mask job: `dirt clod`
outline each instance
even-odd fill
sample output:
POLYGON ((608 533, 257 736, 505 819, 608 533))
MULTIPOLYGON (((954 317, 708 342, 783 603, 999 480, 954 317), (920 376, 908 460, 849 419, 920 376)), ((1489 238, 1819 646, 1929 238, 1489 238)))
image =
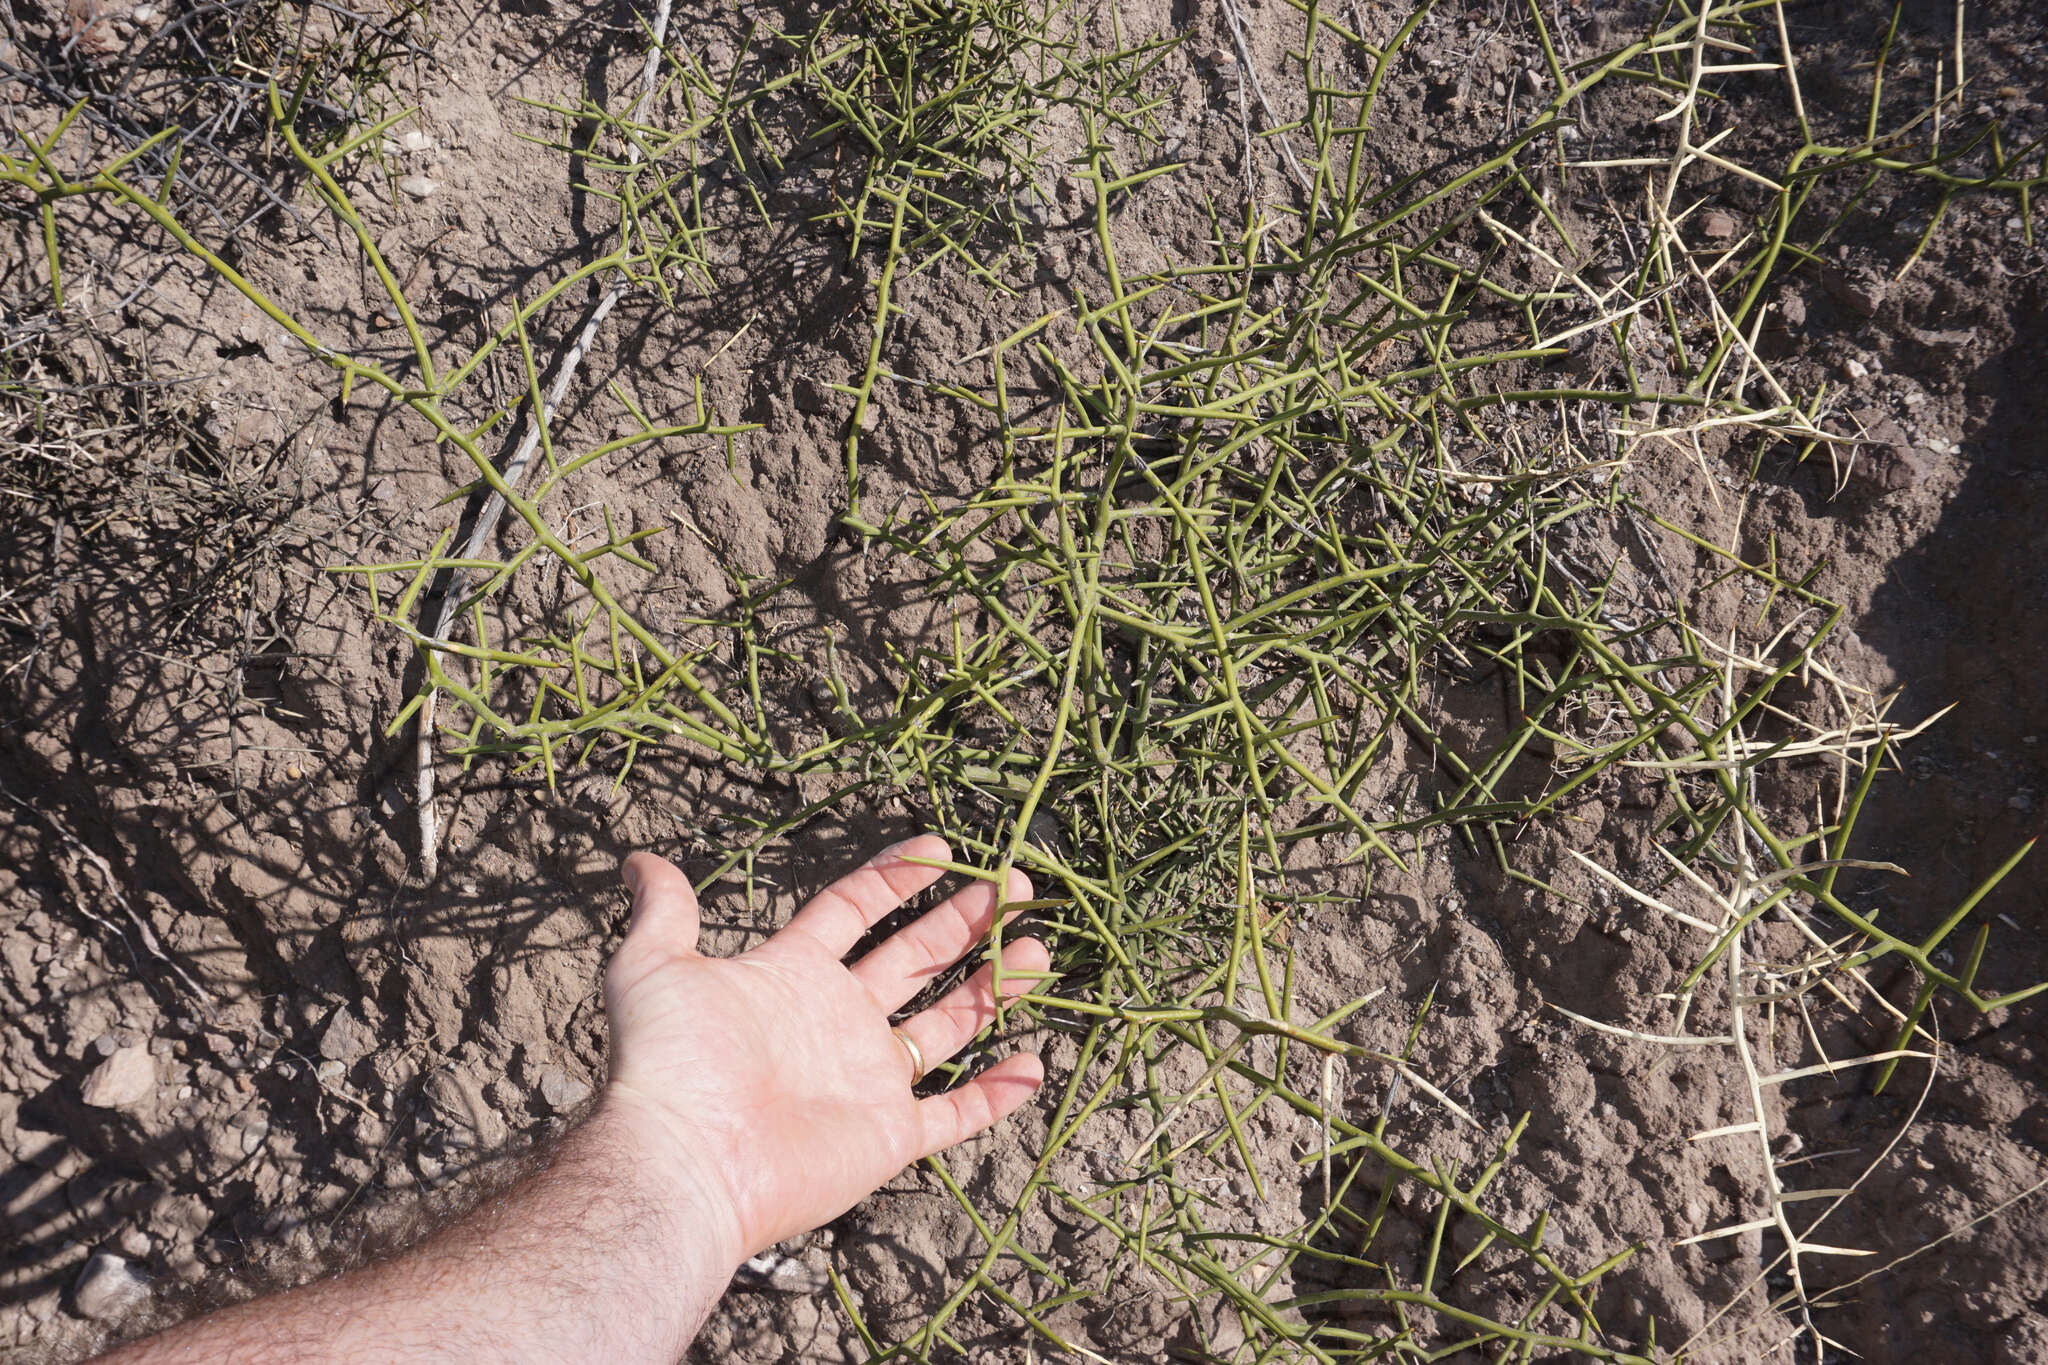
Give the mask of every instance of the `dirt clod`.
POLYGON ((1886 287, 1882 280, 1870 275, 1832 268, 1822 274, 1822 285, 1832 299, 1858 317, 1867 318, 1874 317, 1883 303, 1886 295, 1886 287))

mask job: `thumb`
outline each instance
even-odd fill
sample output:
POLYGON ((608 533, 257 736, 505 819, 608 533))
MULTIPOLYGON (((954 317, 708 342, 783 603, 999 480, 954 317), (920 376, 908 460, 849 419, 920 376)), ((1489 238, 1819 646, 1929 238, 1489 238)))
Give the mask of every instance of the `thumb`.
POLYGON ((627 942, 640 941, 647 945, 687 953, 695 952, 700 923, 698 901, 689 879, 673 863, 657 855, 644 851, 631 854, 622 866, 623 879, 631 895, 631 909, 627 932, 627 942))

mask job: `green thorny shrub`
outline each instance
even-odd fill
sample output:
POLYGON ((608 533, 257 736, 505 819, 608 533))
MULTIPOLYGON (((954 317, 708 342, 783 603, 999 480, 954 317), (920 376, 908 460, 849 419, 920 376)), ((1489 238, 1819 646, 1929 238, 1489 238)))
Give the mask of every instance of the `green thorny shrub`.
POLYGON ((1531 6, 1554 93, 1493 146, 1456 164, 1382 181, 1369 154, 1379 93, 1429 6, 1376 44, 1308 0, 1289 63, 1305 112, 1261 135, 1280 146, 1297 195, 1288 208, 1212 209, 1205 251, 1135 275, 1117 261, 1118 213, 1180 168, 1160 162, 1149 75, 1170 40, 1089 45, 1068 3, 830 5, 807 34, 750 34, 788 66, 757 78, 661 43, 652 86, 622 108, 552 104, 618 222, 608 249, 518 298, 460 355, 430 339, 344 185, 350 160, 397 122, 388 118, 320 148, 303 141, 273 90, 277 129, 315 200, 353 235, 409 345, 405 362, 367 360, 325 340, 194 235, 174 174, 137 182, 138 148, 82 172, 59 169, 71 115, 0 159, 0 177, 41 219, 54 287, 68 202, 93 197, 150 221, 341 374, 341 401, 368 384, 468 461, 526 528, 510 555, 453 553, 454 525, 416 558, 357 566, 379 619, 420 646, 426 678, 392 728, 443 699, 461 752, 545 767, 601 762, 625 780, 643 746, 674 738, 749 773, 827 778, 826 794, 727 850, 707 885, 841 800, 909 792, 979 878, 1030 871, 1061 975, 1011 1008, 1079 1043, 1022 1193, 987 1209, 935 1161, 984 1246, 918 1331, 883 1342, 840 1294, 877 1359, 949 1352, 969 1304, 1014 1315, 1059 1350, 1056 1309, 1094 1294, 1020 1239, 1035 1205, 1097 1229, 1177 1296, 1215 1309, 1200 1332, 1216 1360, 1437 1359, 1467 1348, 1637 1361, 1669 1354, 1654 1341, 1616 1345, 1595 1308, 1601 1280, 1636 1250, 1552 1246, 1546 1216, 1512 1227, 1484 1202, 1522 1127, 1490 1133, 1411 1064, 1429 1007, 1393 1052, 1340 1036, 1359 1000, 1303 1023, 1287 943, 1291 922, 1335 898, 1290 874, 1309 847, 1372 867, 1412 865, 1431 830, 1447 831, 1538 892, 1564 894, 1510 857, 1510 837, 1627 764, 1662 786, 1662 856, 1718 913, 1702 919, 1596 868, 1640 907, 1686 921, 1700 952, 1674 999, 1679 1036, 1695 999, 1725 992, 1726 1046, 1748 1079, 1754 1120, 1728 1132, 1762 1146, 1755 1222, 1780 1234, 1786 1309, 1807 1312, 1802 1256, 1824 1254, 1771 1161, 1765 1090, 1807 1074, 1759 1069, 1743 1021, 1764 1000, 1889 1009, 1897 1046, 1841 1066, 1926 1055, 1921 1021, 1937 989, 1989 1010, 2035 992, 1981 993, 1982 928, 1954 970, 1935 956, 2006 869, 1918 941, 1899 937, 1836 895, 1852 829, 1892 732, 1873 707, 1806 730, 1770 700, 1778 683, 1812 674, 1841 611, 1780 562, 1751 563, 1624 494, 1617 472, 1643 442, 1728 437, 1833 450, 1819 398, 1786 394, 1748 344, 1779 272, 1798 267, 1840 222, 1830 182, 1892 173, 1935 188, 1941 200, 2038 189, 1996 130, 1930 147, 1904 126, 1836 146, 1811 133, 1774 177, 1693 140, 1713 59, 1789 76, 1775 0, 1711 4, 1605 57, 1565 67, 1531 6), (950 610, 942 639, 897 655, 889 704, 858 708, 820 639, 835 723, 814 741, 779 741, 762 678, 811 664, 758 625, 778 589, 745 584, 729 616, 681 621, 701 644, 658 633, 627 606, 647 530, 573 542, 546 515, 573 473, 652 443, 741 436, 701 395, 686 424, 636 419, 628 436, 559 450, 532 337, 594 283, 615 278, 658 303, 718 289, 707 167, 737 176, 743 212, 774 221, 760 187, 788 154, 830 138, 849 151, 828 218, 874 287, 872 341, 847 403, 848 529, 908 565, 950 610), (902 380, 888 364, 901 280, 947 269, 1001 297, 1040 221, 1055 114, 1080 130, 1070 174, 1093 209, 1081 240, 1102 282, 1004 337, 935 389, 999 452, 999 474, 976 493, 878 512, 858 500, 862 415, 902 380), (1602 164, 1645 167, 1644 242, 1632 274, 1597 288, 1565 263, 1583 254, 1539 187, 1588 91, 1625 79, 1669 99, 1668 152, 1602 164), (1653 528, 1691 542, 1760 593, 1753 644, 1704 638, 1672 584, 1632 585, 1587 554, 1602 532, 1648 538, 1653 528), (1210 1173, 1235 1166, 1266 1192, 1244 1125, 1267 1105, 1296 1111, 1323 1135, 1300 1159, 1321 1175, 1313 1212, 1277 1235, 1218 1227, 1210 1173), (1731 173, 1770 186, 1758 227, 1711 263, 1687 239, 1682 183, 1731 173), (1404 1153, 1387 1127, 1401 1085, 1472 1127, 1491 1154, 1476 1169, 1404 1153), (1757 789, 1773 763, 1834 757, 1843 781, 1830 821, 1780 830, 1757 789), (1116 1179, 1083 1188, 1062 1167, 1095 1116, 1124 1110, 1153 1126, 1116 1179), (567 629, 522 625, 507 587, 556 565, 584 594, 567 629), (1768 917, 1796 923, 1813 952, 1791 965, 1745 952, 1746 933, 1768 917), (1475 742, 1445 709, 1448 690, 1495 689, 1501 721, 1475 742), (506 475, 488 449, 532 421, 543 458, 530 483, 506 475), (1922 984, 1903 1010, 1864 984, 1881 958, 1907 962, 1922 984), (1341 1101, 1343 1068, 1390 1073, 1378 1113, 1341 1101), (494 355, 515 357, 524 392, 494 404, 477 380, 494 355), (433 586, 452 579, 464 640, 425 625, 433 586), (1677 361, 1668 383, 1638 365, 1651 333, 1677 361), (1419 1251, 1377 1251, 1390 1218, 1414 1224, 1419 1251), (1291 1278, 1312 1266, 1340 1287, 1294 1294, 1291 1278), (1490 1310, 1470 1306, 1482 1257, 1490 1310))

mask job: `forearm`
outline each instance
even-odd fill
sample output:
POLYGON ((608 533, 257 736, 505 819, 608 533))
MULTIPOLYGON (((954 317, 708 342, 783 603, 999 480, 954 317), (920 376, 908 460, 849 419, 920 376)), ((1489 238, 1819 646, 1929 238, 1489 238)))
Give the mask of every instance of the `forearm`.
POLYGON ((620 1109, 634 1101, 612 1094, 586 1123, 563 1139, 540 1169, 409 1251, 353 1273, 209 1315, 133 1345, 108 1359, 121 1365, 232 1360, 243 1362, 503 1360, 555 1365, 576 1360, 671 1362, 679 1357, 723 1290, 742 1253, 731 1213, 675 1161, 656 1160, 620 1109))

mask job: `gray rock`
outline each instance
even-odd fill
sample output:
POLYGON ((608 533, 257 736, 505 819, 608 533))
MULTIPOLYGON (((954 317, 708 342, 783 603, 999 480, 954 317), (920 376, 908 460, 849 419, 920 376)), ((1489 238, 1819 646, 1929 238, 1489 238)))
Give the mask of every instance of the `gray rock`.
POLYGON ((439 182, 424 176, 409 176, 398 181, 398 188, 406 194, 415 199, 423 199, 432 195, 441 187, 439 182))
POLYGON ((157 1084, 155 1063, 146 1045, 118 1048, 87 1075, 82 1083, 81 1097, 86 1104, 99 1108, 124 1109, 138 1105, 153 1095, 157 1084))
POLYGON ((74 1310, 82 1317, 97 1322, 116 1322, 131 1316, 150 1299, 150 1284, 127 1260, 102 1250, 88 1259, 74 1284, 72 1293, 74 1310))
POLYGON ((319 1055, 324 1059, 351 1066, 375 1050, 376 1036, 351 1008, 344 1006, 333 1013, 320 1038, 318 1046, 319 1055))
POLYGON ((568 1113, 584 1102, 591 1094, 590 1084, 567 1074, 561 1067, 550 1066, 542 1069, 537 1088, 543 1102, 551 1112, 558 1114, 568 1113))

